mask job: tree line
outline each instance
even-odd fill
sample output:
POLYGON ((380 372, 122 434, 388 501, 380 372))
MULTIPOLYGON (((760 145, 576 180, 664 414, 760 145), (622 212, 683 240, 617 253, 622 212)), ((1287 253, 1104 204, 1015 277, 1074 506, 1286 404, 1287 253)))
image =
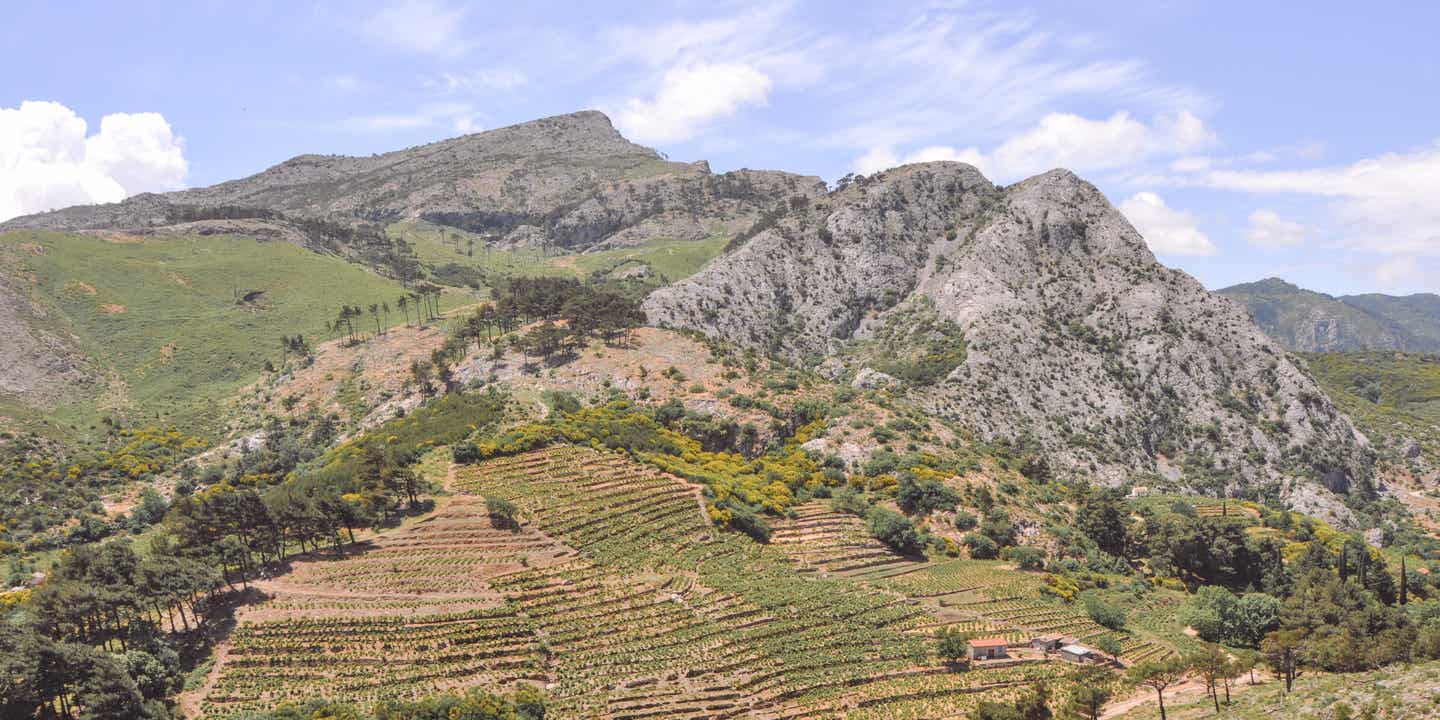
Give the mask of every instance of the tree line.
POLYGON ((156 533, 142 545, 125 538, 79 546, 64 552, 43 583, 0 608, 0 718, 42 717, 92 720, 167 719, 181 682, 180 649, 203 645, 216 616, 255 579, 277 571, 298 553, 343 553, 361 529, 389 527, 407 511, 423 509, 426 485, 411 467, 430 442, 451 443, 503 415, 506 399, 496 393, 443 397, 296 467, 302 456, 271 459, 279 463, 268 476, 284 473, 284 479, 269 485, 252 483, 254 467, 241 462, 228 476, 206 474, 206 487, 176 494, 156 533))

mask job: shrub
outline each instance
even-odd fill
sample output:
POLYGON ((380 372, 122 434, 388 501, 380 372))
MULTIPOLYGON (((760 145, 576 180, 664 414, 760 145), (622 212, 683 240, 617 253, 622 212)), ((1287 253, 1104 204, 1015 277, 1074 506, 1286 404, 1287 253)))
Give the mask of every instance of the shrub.
POLYGON ((740 504, 727 502, 724 506, 729 512, 728 526, 745 534, 760 543, 769 543, 772 531, 764 519, 757 515, 748 507, 740 504))
POLYGON ((1045 560, 1045 552, 1040 548, 1029 546, 1017 546, 1015 547, 1007 548, 1004 554, 1005 558, 1015 562, 1021 570, 1038 570, 1043 569, 1045 560))
POLYGON ((833 491, 830 504, 833 511, 847 513, 862 517, 866 516, 870 509, 870 503, 864 496, 852 489, 843 487, 833 491))
POLYGON ((960 511, 955 514, 954 524, 957 529, 964 531, 973 530, 978 524, 978 519, 974 514, 964 511, 960 511))
POLYGON ((1088 592, 1083 595, 1085 609, 1090 618, 1100 625, 1115 630, 1124 628, 1126 617, 1124 610, 1105 601, 1094 592, 1088 592))
POLYGON ((513 530, 519 530, 518 514, 519 510, 515 504, 506 499, 495 496, 485 496, 485 503, 487 512, 496 526, 513 530))
POLYGON ((872 535, 901 553, 910 554, 921 554, 923 545, 919 536, 910 520, 899 513, 878 506, 870 509, 867 514, 868 527, 872 535))
POLYGON ((998 557, 999 547, 990 537, 977 533, 968 533, 961 542, 968 548, 971 559, 994 559, 998 557))
POLYGON ((948 627, 936 632, 937 650, 938 657, 946 664, 955 667, 967 664, 968 658, 968 642, 970 634, 959 630, 953 627, 948 627))
POLYGON ((954 510, 960 499, 956 492, 935 480, 918 478, 908 471, 900 474, 897 490, 896 500, 901 509, 910 514, 925 514, 938 510, 954 510))

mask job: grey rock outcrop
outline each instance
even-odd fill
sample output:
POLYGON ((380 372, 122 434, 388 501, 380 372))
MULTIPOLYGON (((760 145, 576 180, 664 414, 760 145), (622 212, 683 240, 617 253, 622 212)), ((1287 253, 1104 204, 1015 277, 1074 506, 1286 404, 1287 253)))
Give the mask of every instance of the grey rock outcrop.
POLYGON ((867 367, 860 370, 852 381, 852 386, 859 389, 894 389, 901 385, 898 379, 885 373, 867 367))
POLYGON ((1288 479, 1320 481, 1339 492, 1370 480, 1369 444, 1299 365, 1254 325, 1239 305, 1211 294, 1187 274, 1158 264, 1141 237, 1095 188, 1067 171, 1052 171, 1006 188, 995 187, 970 165, 928 163, 901 167, 856 183, 785 217, 689 279, 655 292, 644 303, 652 323, 688 328, 813 364, 878 327, 907 300, 923 297, 964 331, 966 357, 943 381, 909 391, 933 412, 961 421, 989 440, 1031 438, 1069 472, 1114 482, 1157 470, 1161 461, 1180 464, 1186 484, 1279 487, 1288 479))

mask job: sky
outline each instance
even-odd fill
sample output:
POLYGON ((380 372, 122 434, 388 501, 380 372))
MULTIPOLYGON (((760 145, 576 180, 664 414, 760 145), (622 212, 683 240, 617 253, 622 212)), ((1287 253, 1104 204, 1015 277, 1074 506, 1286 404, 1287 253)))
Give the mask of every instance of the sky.
POLYGON ((625 136, 680 161, 706 159, 717 172, 746 167, 798 171, 830 180, 916 161, 959 159, 1004 185, 1059 166, 1093 181, 1141 232, 1162 262, 1187 271, 1212 289, 1274 275, 1329 294, 1440 292, 1440 3, 1153 0, 1149 2, 851 2, 489 3, 460 0, 196 0, 188 3, 10 0, 0 24, 0 219, 77 203, 115 201, 135 193, 201 186, 252 174, 300 153, 371 154, 580 109, 603 110, 625 136))

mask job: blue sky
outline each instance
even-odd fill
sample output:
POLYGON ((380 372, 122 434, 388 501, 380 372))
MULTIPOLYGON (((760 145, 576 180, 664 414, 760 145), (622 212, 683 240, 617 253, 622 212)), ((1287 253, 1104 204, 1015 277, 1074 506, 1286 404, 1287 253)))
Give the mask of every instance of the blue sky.
POLYGON ((304 152, 368 154, 582 108, 603 109, 627 136, 681 160, 707 159, 717 171, 746 167, 783 169, 835 178, 915 160, 957 159, 975 163, 995 181, 1008 183, 1055 166, 1069 167, 1097 184, 1145 235, 1163 262, 1186 269, 1212 288, 1275 274, 1330 293, 1440 291, 1440 49, 1434 41, 1440 3, 1223 2, 843 3, 488 3, 441 0, 357 2, 21 2, 9 4, 0 37, 0 216, 220 181, 253 173, 304 152))

